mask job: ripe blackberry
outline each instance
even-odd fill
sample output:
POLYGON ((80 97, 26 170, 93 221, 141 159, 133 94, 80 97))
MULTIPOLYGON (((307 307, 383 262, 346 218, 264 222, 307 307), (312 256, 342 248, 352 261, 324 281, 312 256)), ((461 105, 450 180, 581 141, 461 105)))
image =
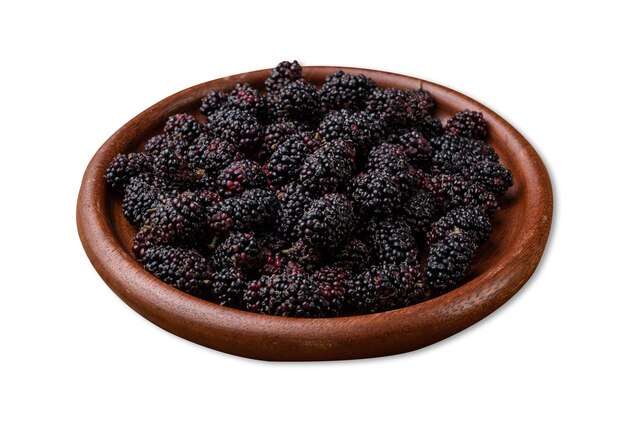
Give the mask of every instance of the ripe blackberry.
POLYGON ((412 92, 395 89, 375 89, 370 95, 367 102, 367 110, 375 115, 388 126, 402 126, 413 122, 423 114, 419 106, 420 100, 416 94, 412 92))
POLYGON ((405 154, 403 149, 399 146, 387 143, 384 143, 373 148, 370 152, 366 166, 366 170, 371 171, 377 171, 385 174, 393 178, 398 184, 402 193, 406 193, 410 190, 419 186, 423 178, 423 173, 411 166, 405 154))
POLYGON ((196 194, 192 192, 186 191, 162 202, 147 219, 145 224, 153 228, 158 228, 164 233, 169 236, 168 242, 176 242, 189 243, 197 241, 201 232, 204 228, 205 222, 204 212, 196 194))
POLYGON ((168 284, 182 291, 198 297, 206 298, 209 294, 210 290, 210 279, 211 270, 209 262, 200 254, 196 251, 192 250, 168 246, 155 246, 146 251, 141 261, 147 271, 168 284))
POLYGON ((277 193, 277 197, 280 205, 278 215, 277 226, 278 232, 282 237, 291 241, 295 240, 297 236, 296 225, 312 201, 311 195, 301 185, 294 183, 290 183, 280 189, 277 193))
POLYGON ((339 263, 346 266, 354 272, 358 273, 366 269, 371 263, 370 258, 370 249, 365 242, 357 238, 352 238, 345 244, 337 254, 336 260, 339 263))
POLYGON ((244 295, 244 300, 247 310, 254 312, 271 315, 301 317, 323 317, 329 314, 330 302, 324 298, 318 286, 306 275, 294 273, 285 273, 278 275, 261 277, 261 279, 250 282, 244 295))
POLYGON ((426 262, 425 276, 427 284, 435 293, 440 294, 450 291, 460 285, 469 270, 477 246, 472 235, 461 232, 457 232, 448 235, 431 246, 426 262))
POLYGON ((131 223, 137 227, 142 226, 153 212, 163 200, 165 196, 154 178, 152 174, 144 173, 132 178, 130 183, 125 187, 122 205, 123 214, 131 223))
POLYGON ((425 296, 424 285, 418 269, 409 269, 393 265, 375 265, 348 282, 346 288, 346 302, 348 306, 360 313, 373 313, 402 308, 419 302, 425 296))
POLYGON ((368 98, 376 86, 375 82, 362 74, 356 75, 349 75, 342 71, 338 71, 327 77, 320 91, 320 97, 325 108, 329 110, 336 110, 343 109, 360 110, 364 109, 368 98))
POLYGON ((290 62, 288 61, 283 61, 276 66, 270 73, 269 77, 265 81, 265 86, 268 92, 272 92, 277 91, 289 83, 302 79, 302 69, 297 61, 290 62))
POLYGON ((375 171, 370 171, 365 173, 361 173, 354 178, 351 184, 352 198, 356 209, 366 215, 389 215, 400 205, 402 194, 401 190, 396 181, 383 172, 375 171))
POLYGON ((242 193, 246 190, 257 188, 263 188, 267 186, 267 178, 261 166, 257 163, 248 159, 241 159, 233 162, 221 171, 217 177, 216 183, 218 192, 224 197, 230 197, 242 193))
POLYGON ((251 189, 238 196, 227 199, 208 209, 207 218, 209 230, 221 234, 225 234, 231 231, 236 231, 257 230, 272 223, 275 220, 278 209, 278 202, 273 191, 258 189, 251 189))
POLYGON ((145 172, 152 172, 153 166, 152 157, 145 153, 129 153, 127 154, 118 154, 111 162, 108 166, 105 173, 105 179, 110 186, 117 191, 122 192, 131 179, 145 172))
POLYGON ((207 187, 215 190, 217 187, 217 177, 219 173, 232 163, 242 158, 241 153, 236 145, 227 141, 212 139, 205 137, 200 137, 188 150, 186 154, 189 163, 202 170, 203 174, 200 181, 207 187))
POLYGON ((264 139, 259 152, 259 157, 264 160, 269 158, 281 144, 291 137, 298 134, 298 131, 293 122, 281 122, 272 124, 266 127, 264 135, 264 139))
POLYGON ((430 144, 426 138, 418 131, 414 129, 406 129, 393 133, 386 139, 387 143, 396 145, 402 148, 404 154, 407 158, 412 166, 420 168, 425 168, 429 166, 432 158, 432 149, 430 144))
POLYGON ((235 268, 244 272, 249 272, 260 267, 263 261, 263 256, 261 246, 253 233, 232 232, 216 249, 213 256, 213 263, 218 269, 235 268))
POLYGON ((488 237, 491 232, 491 218, 484 211, 483 207, 461 207, 451 211, 434 223, 427 236, 427 241, 430 246, 451 234, 461 231, 465 234, 472 236, 478 245, 484 242, 488 237))
POLYGON ((340 110, 336 111, 332 111, 325 116, 318 129, 321 136, 327 141, 333 141, 338 140, 351 142, 358 153, 366 154, 371 147, 379 142, 383 134, 383 127, 381 122, 372 114, 365 112, 351 112, 347 110, 340 110))
POLYGON ((345 301, 346 288, 347 282, 351 279, 352 275, 350 269, 344 266, 336 264, 322 267, 311 275, 311 280, 318 287, 318 291, 325 300, 329 302, 328 311, 328 316, 337 316, 342 311, 345 301))
POLYGON ((258 116, 263 114, 265 109, 265 97, 247 83, 238 83, 228 97, 228 105, 235 108, 248 111, 258 116))
POLYGON ((301 266, 306 271, 310 272, 317 268, 322 263, 322 255, 319 249, 311 245, 306 241, 300 239, 293 243, 292 247, 285 249, 280 253, 284 255, 291 261, 301 266))
POLYGON ((132 250, 137 260, 141 262, 145 256, 146 251, 157 246, 169 245, 174 244, 170 235, 160 228, 155 228, 149 225, 143 225, 133 239, 132 250))
POLYGON ((479 185, 470 182, 460 175, 441 174, 427 178, 425 183, 425 187, 434 197, 437 204, 442 210, 446 212, 458 207, 469 206, 482 206, 488 214, 493 215, 498 207, 498 203, 494 194, 486 190, 479 185))
POLYGON ((401 207, 399 213, 403 218, 412 231, 414 236, 424 235, 436 219, 438 214, 437 204, 431 194, 422 190, 418 190, 413 192, 404 202, 401 207))
POLYGON ((491 191, 497 196, 502 196, 508 188, 512 186, 513 182, 511 171, 503 165, 498 162, 485 161, 473 162, 466 162, 464 166, 460 161, 456 161, 456 166, 459 173, 469 180, 480 185, 487 190, 491 191))
POLYGON ((306 158, 311 153, 308 147, 302 136, 295 135, 290 137, 279 146, 269 159, 264 168, 271 183, 279 186, 287 183, 298 177, 301 168, 306 158))
POLYGON ((432 96, 429 91, 422 89, 417 90, 413 91, 417 99, 417 105, 419 109, 425 112, 429 113, 433 110, 435 106, 435 102, 432 96))
POLYGON ((403 220, 375 219, 369 222, 367 229, 369 241, 379 263, 391 264, 410 263, 416 263, 419 255, 416 241, 409 226, 403 220))
POLYGON ((241 308, 243 301, 243 294, 247 286, 247 282, 243 273, 237 269, 231 268, 227 268, 214 273, 210 277, 210 297, 212 301, 221 305, 236 308, 241 308))
POLYGON ((458 112, 451 118, 447 122, 444 128, 444 133, 450 135, 457 135, 484 141, 487 139, 488 133, 487 123, 484 118, 481 112, 466 110, 458 112))
POLYGON ((167 146, 170 141, 170 136, 163 134, 157 134, 149 139, 146 144, 144 149, 146 153, 155 156, 163 149, 167 146))
POLYGON ((195 166, 188 161, 184 152, 176 143, 170 142, 154 159, 154 170, 157 178, 174 187, 181 188, 189 187, 198 182, 202 176, 202 172, 196 169, 195 166))
POLYGON ((262 126, 256 118, 248 111, 230 108, 228 109, 219 110, 207 119, 207 129, 209 133, 218 139, 228 141, 238 146, 240 150, 247 151, 257 149, 263 141, 264 130, 262 126))
POLYGON ((350 145, 344 142, 338 141, 334 141, 325 144, 307 157, 301 169, 299 178, 302 186, 314 194, 320 195, 335 192, 342 189, 349 181, 355 168, 354 157, 354 151, 350 145))
POLYGON ((217 111, 225 105, 228 99, 228 95, 224 92, 220 91, 210 91, 206 96, 202 98, 201 103, 200 112, 206 116, 207 118, 217 111))
POLYGON ((261 276, 265 275, 268 276, 286 273, 298 273, 303 274, 306 272, 304 267, 290 259, 288 256, 282 253, 271 253, 265 252, 264 262, 258 272, 261 276))
POLYGON ((333 249, 341 246, 349 236, 353 229, 355 220, 352 205, 345 195, 337 194, 327 194, 322 197, 312 202, 298 223, 298 233, 301 238, 316 248, 325 249, 333 249))
POLYGON ((204 131, 204 126, 196 120, 194 116, 186 113, 180 113, 172 116, 167 119, 164 129, 165 133, 169 135, 178 135, 180 136, 190 143, 200 136, 204 131))
POLYGON ((482 161, 498 162, 499 158, 494 149, 482 141, 459 136, 445 135, 430 141, 434 149, 433 161, 433 170, 445 173, 453 173, 461 171, 465 165, 482 161))
POLYGON ((426 139, 431 140, 443 134, 443 126, 441 122, 437 117, 428 115, 422 115, 416 118, 414 125, 417 130, 423 134, 426 139))
POLYGON ((287 84, 276 92, 272 93, 268 102, 269 115, 274 119, 294 120, 310 124, 317 124, 319 121, 319 114, 321 110, 321 103, 317 89, 309 82, 302 80, 298 80, 287 84))

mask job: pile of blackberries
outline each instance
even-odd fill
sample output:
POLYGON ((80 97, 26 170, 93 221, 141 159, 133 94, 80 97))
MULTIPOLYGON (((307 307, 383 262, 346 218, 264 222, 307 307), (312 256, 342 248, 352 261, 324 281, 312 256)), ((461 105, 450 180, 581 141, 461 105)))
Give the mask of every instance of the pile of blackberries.
POLYGON ((443 125, 435 115, 436 101, 425 89, 406 90, 379 88, 371 78, 339 71, 328 77, 320 89, 304 78, 299 63, 284 61, 270 72, 264 89, 238 83, 231 92, 209 92, 202 100, 198 112, 175 114, 166 121, 163 132, 147 141, 144 152, 118 155, 109 165, 105 177, 110 186, 123 195, 123 215, 139 229, 132 250, 145 269, 175 288, 221 305, 270 315, 316 317, 373 313, 406 307, 457 288, 463 282, 478 246, 488 238, 499 199, 512 184, 512 176, 486 141, 489 130, 481 112, 460 111, 443 125))

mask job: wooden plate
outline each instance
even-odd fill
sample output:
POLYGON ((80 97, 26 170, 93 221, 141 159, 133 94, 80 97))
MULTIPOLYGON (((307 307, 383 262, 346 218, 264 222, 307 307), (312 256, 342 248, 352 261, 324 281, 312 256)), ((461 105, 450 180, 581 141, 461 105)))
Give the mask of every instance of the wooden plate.
POLYGON ((270 70, 262 70, 228 77, 197 85, 166 98, 135 117, 109 138, 93 157, 85 172, 77 204, 77 221, 79 234, 87 255, 102 278, 119 297, 136 311, 157 325, 181 337, 218 350, 246 357, 271 360, 324 360, 374 357, 410 351, 426 346, 452 335, 484 318, 512 297, 532 275, 543 253, 550 229, 552 213, 552 192, 549 176, 540 158, 525 138, 503 119, 481 104, 451 89, 412 77, 372 70, 334 67, 304 67, 304 76, 320 86, 326 76, 340 69, 369 76, 381 86, 407 89, 421 86, 431 92, 438 104, 437 115, 444 120, 458 110, 469 109, 482 111, 490 126, 490 143, 512 171, 515 184, 506 194, 495 219, 493 235, 480 249, 466 284, 445 295, 411 307, 370 315, 322 319, 298 319, 254 314, 213 304, 176 290, 147 273, 132 255, 130 248, 135 230, 121 214, 121 198, 108 189, 103 178, 106 167, 117 153, 141 150, 147 139, 161 130, 168 116, 180 112, 197 112, 202 96, 210 90, 230 90, 237 82, 248 82, 260 89, 270 70))

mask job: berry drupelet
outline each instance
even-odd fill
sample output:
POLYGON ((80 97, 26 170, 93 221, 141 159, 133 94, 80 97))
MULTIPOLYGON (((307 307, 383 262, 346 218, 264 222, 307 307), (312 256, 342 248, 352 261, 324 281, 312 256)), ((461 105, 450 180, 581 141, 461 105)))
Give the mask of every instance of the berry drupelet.
POLYGON ((339 194, 327 194, 322 197, 312 202, 298 223, 298 232, 300 237, 314 247, 322 249, 332 249, 340 247, 346 240, 352 231, 355 219, 351 202, 345 195, 339 194))
POLYGON ((326 78, 320 92, 321 99, 324 107, 329 110, 338 110, 342 109, 359 110, 363 110, 370 95, 376 87, 375 82, 369 78, 361 74, 357 75, 351 75, 342 71, 338 71, 326 78))

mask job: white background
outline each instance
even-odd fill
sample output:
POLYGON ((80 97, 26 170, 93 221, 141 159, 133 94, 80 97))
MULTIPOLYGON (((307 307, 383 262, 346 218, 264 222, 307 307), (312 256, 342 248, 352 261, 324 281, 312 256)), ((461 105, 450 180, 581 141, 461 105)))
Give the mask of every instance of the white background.
POLYGON ((626 295, 624 189, 626 67, 624 63, 624 12, 601 0, 585 5, 523 2, 517 7, 505 3, 439 2, 418 3, 383 1, 377 3, 325 1, 303 3, 170 2, 135 5, 123 3, 3 2, 0 8, 0 117, 1 241, 0 352, 0 427, 79 426, 379 426, 624 426, 625 376, 624 336, 626 295), (421 77, 461 90, 502 114, 530 140, 548 165, 555 191, 555 213, 551 239, 539 269, 521 292, 497 312, 463 333, 423 350, 388 358, 329 363, 269 363, 239 358, 203 348, 165 332, 137 315, 114 295, 93 270, 80 245, 75 226, 75 203, 84 167, 101 144, 131 117, 168 95, 200 82, 244 71, 271 67, 283 59, 299 59, 303 65, 327 64, 376 68, 421 77))

